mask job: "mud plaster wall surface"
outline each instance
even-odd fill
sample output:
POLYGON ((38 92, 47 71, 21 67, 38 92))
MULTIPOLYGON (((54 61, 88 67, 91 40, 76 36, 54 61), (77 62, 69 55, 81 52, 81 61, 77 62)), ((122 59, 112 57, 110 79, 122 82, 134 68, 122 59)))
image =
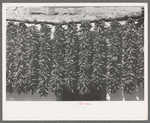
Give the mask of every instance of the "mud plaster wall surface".
POLYGON ((97 7, 62 7, 36 6, 37 7, 29 6, 8 6, 6 9, 6 19, 10 19, 26 21, 32 21, 49 22, 60 23, 64 22, 68 22, 75 21, 73 22, 84 21, 90 21, 98 19, 106 19, 113 18, 111 19, 121 18, 126 17, 124 16, 133 17, 140 16, 141 14, 141 7, 112 7, 108 6, 101 7, 103 6, 97 7))

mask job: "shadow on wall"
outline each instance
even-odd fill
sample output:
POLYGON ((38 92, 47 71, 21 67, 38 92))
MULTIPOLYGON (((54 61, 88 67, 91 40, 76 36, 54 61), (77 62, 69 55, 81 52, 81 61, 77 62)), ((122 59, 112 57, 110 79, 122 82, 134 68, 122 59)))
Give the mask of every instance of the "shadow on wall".
POLYGON ((22 92, 19 96, 17 92, 15 92, 11 94, 7 92, 6 95, 6 101, 56 101, 56 97, 53 93, 49 93, 47 97, 43 96, 40 97, 39 93, 35 93, 32 95, 31 93, 27 94, 23 94, 22 92))
MULTIPOLYGON (((57 100, 55 95, 52 93, 48 93, 50 94, 46 97, 43 96, 39 97, 41 96, 37 93, 34 93, 33 95, 29 93, 30 94, 25 94, 21 93, 19 96, 17 92, 16 92, 12 94, 11 94, 7 92, 6 95, 6 101, 55 101, 57 100)), ((121 89, 120 89, 116 92, 118 93, 112 94, 110 94, 111 99, 109 100, 112 101, 122 101, 121 89)), ((125 94, 125 100, 128 101, 136 101, 136 91, 135 91, 131 94, 125 94)), ((137 96, 139 96, 139 100, 142 101, 144 100, 144 88, 140 86, 137 88, 139 88, 138 91, 139 95, 137 96)), ((83 101, 83 99, 79 100, 75 100, 78 101, 83 101)))
MULTIPOLYGON (((122 92, 121 88, 117 91, 118 92, 114 94, 110 94, 110 101, 122 101, 123 97, 122 96, 122 92)), ((137 99, 136 100, 137 92, 135 91, 134 90, 132 94, 124 94, 125 100, 126 101, 136 101, 137 99)), ((139 101, 144 101, 144 88, 140 86, 138 86, 138 93, 139 101)))

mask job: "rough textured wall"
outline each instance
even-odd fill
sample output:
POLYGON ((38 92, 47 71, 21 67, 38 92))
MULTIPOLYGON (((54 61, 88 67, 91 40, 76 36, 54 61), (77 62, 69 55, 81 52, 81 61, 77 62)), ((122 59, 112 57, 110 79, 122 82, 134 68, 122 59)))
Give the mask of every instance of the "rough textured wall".
POLYGON ((58 23, 74 21, 74 22, 87 21, 92 21, 98 19, 107 19, 111 18, 114 19, 118 18, 122 18, 126 16, 131 17, 136 17, 141 15, 141 7, 101 7, 76 7, 72 8, 66 7, 61 8, 60 6, 58 9, 58 7, 40 6, 32 7, 34 6, 8 6, 6 10, 6 19, 20 20, 23 21, 32 21, 45 22, 58 23))

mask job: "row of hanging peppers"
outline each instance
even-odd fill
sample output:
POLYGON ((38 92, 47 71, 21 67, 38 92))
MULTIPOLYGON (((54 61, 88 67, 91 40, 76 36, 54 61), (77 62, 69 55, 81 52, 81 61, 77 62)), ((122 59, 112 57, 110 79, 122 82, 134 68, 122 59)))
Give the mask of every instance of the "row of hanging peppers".
POLYGON ((6 37, 6 59, 7 70, 6 75, 7 79, 6 80, 7 92, 14 93, 12 92, 25 93, 33 93, 38 91, 41 96, 47 96, 50 91, 54 92, 57 96, 62 94, 63 90, 67 90, 72 93, 78 89, 80 95, 91 93, 91 89, 100 90, 105 82, 107 86, 110 93, 116 93, 119 88, 123 88, 124 93, 132 93, 137 87, 139 85, 144 86, 144 24, 140 21, 144 18, 140 18, 137 25, 133 19, 129 18, 123 26, 116 20, 111 20, 109 28, 103 20, 96 21, 94 31, 91 31, 91 26, 90 22, 82 22, 79 30, 76 24, 72 23, 67 24, 67 30, 61 25, 55 25, 54 39, 51 39, 51 34, 52 32, 50 26, 42 23, 40 31, 35 25, 28 27, 23 23, 16 24, 13 22, 9 22, 7 26, 6 37))

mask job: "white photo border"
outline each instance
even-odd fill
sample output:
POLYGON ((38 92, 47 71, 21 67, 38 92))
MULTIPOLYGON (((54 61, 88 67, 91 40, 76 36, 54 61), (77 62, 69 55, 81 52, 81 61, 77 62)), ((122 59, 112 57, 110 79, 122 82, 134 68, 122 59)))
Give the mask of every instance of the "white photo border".
POLYGON ((2 117, 4 121, 16 120, 28 120, 26 121, 33 120, 45 120, 43 121, 52 120, 109 120, 148 120, 148 4, 146 3, 3 3, 2 6, 2 39, 3 37, 2 44, 2 92, 3 102, 2 100, 3 115, 2 117), (144 101, 98 101, 94 102, 90 101, 86 101, 91 105, 79 105, 79 102, 69 101, 70 102, 54 101, 6 101, 6 71, 5 73, 6 67, 6 7, 8 6, 144 6, 144 61, 144 84, 144 101))

